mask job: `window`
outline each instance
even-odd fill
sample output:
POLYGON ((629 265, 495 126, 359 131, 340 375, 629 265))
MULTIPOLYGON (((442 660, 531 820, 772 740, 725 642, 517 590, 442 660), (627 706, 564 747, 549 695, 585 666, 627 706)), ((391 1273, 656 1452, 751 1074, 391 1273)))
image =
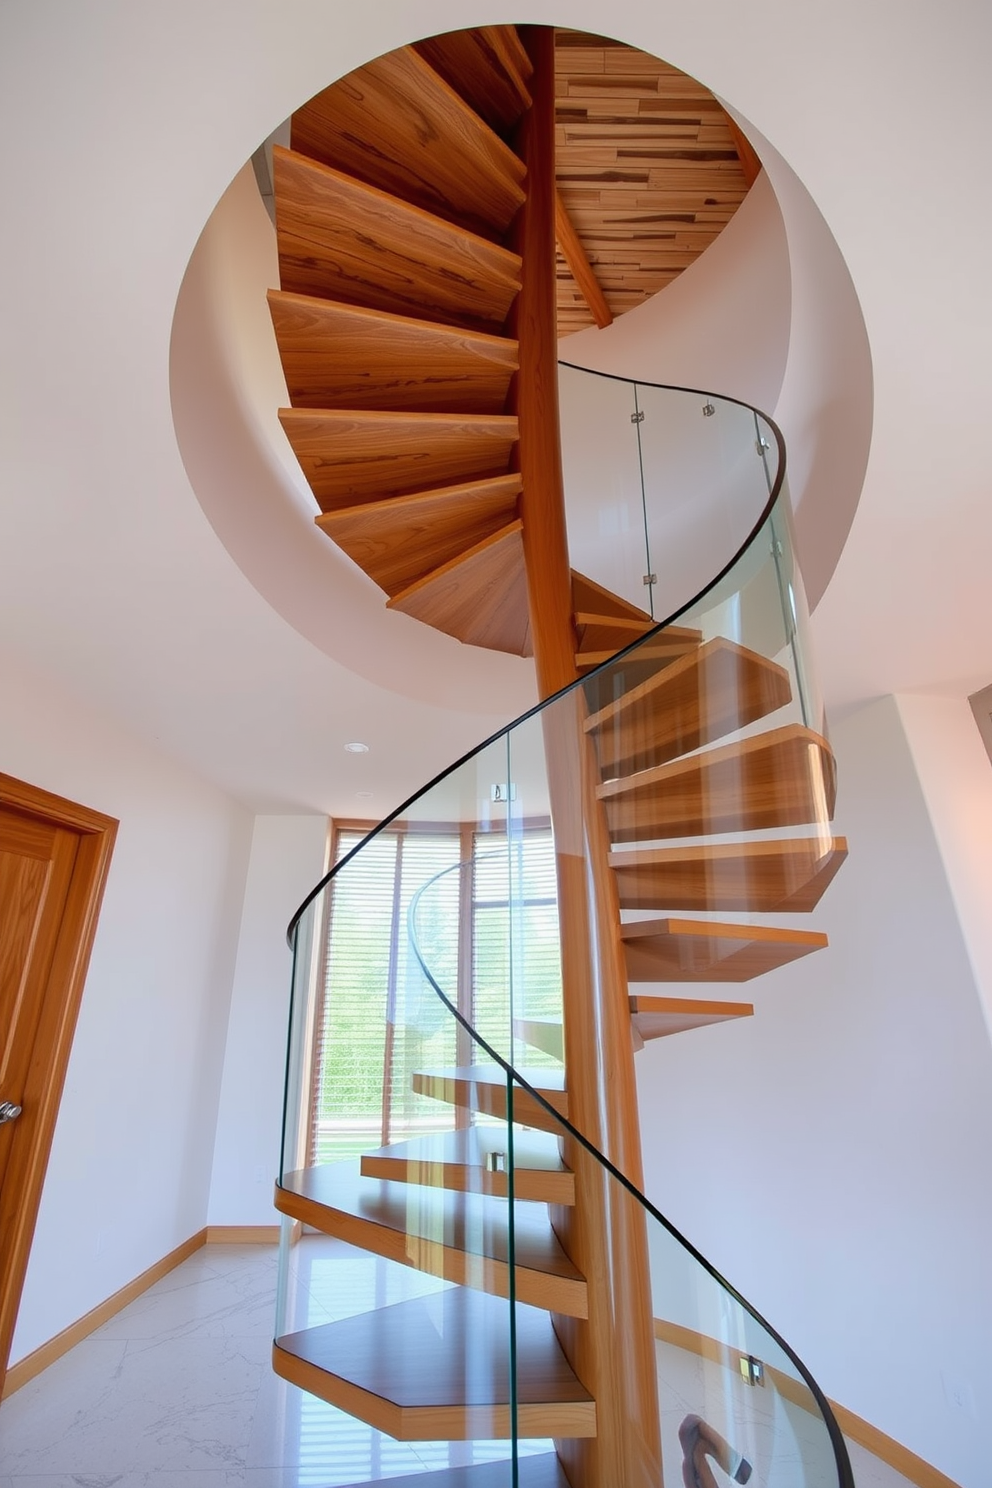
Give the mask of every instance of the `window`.
MULTIPOLYGON (((549 1056, 513 1039, 513 1023, 523 1017, 561 1021, 561 983, 553 842, 546 821, 512 826, 509 847, 505 832, 479 831, 473 825, 395 823, 375 836, 335 878, 328 898, 322 983, 317 1004, 309 1149, 311 1165, 350 1156, 422 1133, 447 1129, 466 1116, 414 1091, 414 1073, 487 1059, 446 1007, 421 968, 410 935, 410 912, 415 904, 417 942, 432 976, 449 1000, 499 1052, 521 1066, 547 1065, 549 1056)), ((367 835, 364 827, 350 825, 336 830, 334 859, 338 863, 367 835)))

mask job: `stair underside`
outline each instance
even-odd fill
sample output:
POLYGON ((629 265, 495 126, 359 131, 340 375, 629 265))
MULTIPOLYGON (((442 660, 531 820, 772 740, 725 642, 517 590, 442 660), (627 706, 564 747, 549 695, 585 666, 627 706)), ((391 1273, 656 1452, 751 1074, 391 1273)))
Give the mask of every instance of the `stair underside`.
MULTIPOLYGON (((510 1434, 509 1303, 481 1292, 455 1287, 429 1297, 419 1298, 280 1338, 273 1347, 273 1365, 278 1375, 401 1440, 451 1440, 505 1438, 510 1434)), ((520 1304, 515 1308, 517 1421, 521 1437, 587 1437, 596 1435, 596 1406, 565 1360, 547 1313, 520 1304)))
POLYGON ((609 862, 616 875, 622 909, 656 910, 660 906, 683 912, 811 912, 848 853, 846 839, 809 837, 783 840, 613 851, 609 862))
POLYGON ((520 520, 516 519, 392 597, 387 605, 467 644, 524 656, 532 654, 525 563, 520 520))
POLYGON ((518 436, 517 420, 513 416, 425 414, 373 411, 282 409, 279 417, 322 512, 405 494, 416 493, 508 473, 510 457, 518 436))
POLYGON ((624 599, 577 570, 570 569, 570 581, 573 612, 577 615, 588 613, 595 616, 625 619, 639 622, 647 630, 655 623, 649 613, 624 599))
POLYGON ((520 256, 318 162, 275 146, 273 156, 277 235, 282 290, 321 297, 492 332, 502 326, 520 285, 520 256))
MULTIPOLYGON (((363 1154, 360 1160, 361 1171, 366 1176, 419 1185, 507 1197, 508 1174, 491 1166, 492 1154, 506 1154, 507 1136, 506 1127, 473 1125, 448 1132, 428 1135, 389 1145, 363 1154)), ((555 1139, 547 1134, 515 1128, 513 1139, 513 1185, 515 1198, 571 1206, 575 1200, 574 1174, 563 1163, 555 1139)))
POLYGON ((603 778, 612 778, 652 768, 710 743, 787 705, 792 694, 786 669, 729 640, 718 637, 680 659, 586 721, 585 727, 594 740, 603 778))
POLYGON ((407 46, 382 56, 323 91, 293 115, 291 148, 469 230, 488 237, 503 235, 524 200, 525 166, 509 147, 418 53, 407 46))
POLYGON ((436 569, 462 556, 465 550, 493 536, 516 518, 517 500, 523 485, 519 476, 511 474, 324 513, 318 516, 315 523, 355 561, 388 595, 395 596, 436 569))
POLYGON ((354 410, 363 409, 421 412, 503 413, 512 376, 519 366, 518 343, 511 338, 466 330, 368 308, 271 290, 268 300, 291 403, 295 407, 354 410))
MULTIPOLYGON (((278 1210, 325 1233, 388 1259, 437 1277, 505 1297, 509 1295, 509 1213, 506 1201, 482 1194, 408 1186, 361 1175, 358 1160, 305 1169, 286 1176, 275 1194, 278 1210)), ((588 1317, 587 1282, 561 1249, 544 1205, 514 1204, 515 1295, 520 1301, 571 1317, 588 1317)))
POLYGON ((501 26, 451 32, 415 44, 415 48, 472 106, 495 130, 505 133, 513 127, 532 102, 526 83, 534 70, 513 26, 501 26))
POLYGON ((546 1019, 521 1019, 513 1019, 513 1029, 514 1037, 519 1039, 559 1062, 564 1062, 563 1026, 560 1020, 546 1019))
MULTIPOLYGON (((510 1469, 506 1460, 452 1468, 389 1479, 389 1488, 507 1488, 510 1469)), ((558 1458, 554 1453, 542 1453, 531 1456, 521 1456, 518 1462, 518 1488, 570 1488, 558 1458)), ((349 1485, 349 1488, 381 1488, 382 1479, 376 1481, 349 1485)))
MULTIPOLYGON (((506 1074, 497 1067, 469 1067, 417 1072, 413 1075, 413 1090, 452 1105, 507 1120, 506 1074)), ((558 1135, 562 1129, 553 1115, 526 1091, 514 1085, 512 1121, 558 1135)), ((554 1111, 567 1118, 568 1110, 563 1071, 536 1070, 527 1072, 528 1081, 554 1111)))
POLYGON ((646 841, 659 838, 766 829, 814 822, 833 815, 835 780, 833 757, 824 739, 800 725, 791 725, 602 785, 597 793, 605 806, 610 834, 614 841, 646 841))
POLYGON ((707 1000, 645 996, 637 994, 629 998, 632 1024, 643 1041, 686 1032, 698 1028, 754 1015, 753 1004, 707 1000))
POLYGON ((755 978, 827 945, 825 933, 679 919, 662 919, 622 925, 621 930, 628 982, 739 982, 755 978))

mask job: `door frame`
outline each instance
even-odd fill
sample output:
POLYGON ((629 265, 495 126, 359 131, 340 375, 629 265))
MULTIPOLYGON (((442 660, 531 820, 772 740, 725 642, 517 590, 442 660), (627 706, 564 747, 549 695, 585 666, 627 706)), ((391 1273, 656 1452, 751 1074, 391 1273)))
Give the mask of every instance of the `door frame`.
POLYGON ((118 825, 117 820, 0 772, 0 805, 77 834, 79 843, 50 972, 45 986, 42 1010, 29 1079, 34 1089, 35 1127, 28 1156, 28 1173, 0 1278, 0 1397, 3 1385, 76 1023, 118 825))

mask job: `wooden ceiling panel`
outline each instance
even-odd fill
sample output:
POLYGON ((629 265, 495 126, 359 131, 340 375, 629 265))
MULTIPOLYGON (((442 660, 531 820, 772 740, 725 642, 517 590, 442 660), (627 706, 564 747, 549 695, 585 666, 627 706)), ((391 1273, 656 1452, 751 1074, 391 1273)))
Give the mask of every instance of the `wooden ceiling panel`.
MULTIPOLYGON (((718 102, 703 85, 660 60, 608 39, 560 30, 556 48, 556 118, 557 178, 562 200, 614 316, 636 307, 668 284, 710 245, 742 202, 755 172, 750 163, 745 170, 738 147, 742 138, 718 102)), ((576 283, 560 255, 557 268, 559 335, 570 334, 595 322, 576 283)))

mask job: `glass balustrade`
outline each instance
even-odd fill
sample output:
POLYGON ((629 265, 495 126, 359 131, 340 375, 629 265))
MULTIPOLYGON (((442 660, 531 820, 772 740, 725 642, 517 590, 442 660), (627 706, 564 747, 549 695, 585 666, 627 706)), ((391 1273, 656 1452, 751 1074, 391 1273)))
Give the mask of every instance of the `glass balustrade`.
MULTIPOLYGON (((813 909, 845 851, 833 834, 834 769, 804 642, 805 612, 775 431, 735 404, 696 413, 703 441, 721 424, 706 501, 728 515, 698 598, 459 762, 369 834, 338 832, 335 865, 292 924, 294 967, 278 1206, 283 1215, 275 1367, 308 1394, 321 1454, 316 1484, 422 1481, 450 1488, 620 1488, 750 1482, 757 1488, 854 1488, 843 1441, 823 1396, 793 1352, 643 1196, 618 1147, 606 1153, 582 1114, 588 1062, 608 1057, 609 1039, 587 1039, 585 998, 618 963, 625 979, 622 1036, 628 1046, 735 1015, 710 984, 743 979, 823 947, 817 931, 795 929, 795 914, 813 909), (742 515, 730 516, 730 492, 737 479, 742 515), (586 894, 594 909, 576 917, 574 901, 586 894)), ((658 493, 671 505, 691 482, 694 444, 673 479, 644 480, 640 547, 590 543, 574 565, 630 604, 696 580, 665 559, 658 493)), ((635 466, 660 464, 662 390, 636 387, 635 466)), ((606 380, 618 417, 632 385, 606 380)))

